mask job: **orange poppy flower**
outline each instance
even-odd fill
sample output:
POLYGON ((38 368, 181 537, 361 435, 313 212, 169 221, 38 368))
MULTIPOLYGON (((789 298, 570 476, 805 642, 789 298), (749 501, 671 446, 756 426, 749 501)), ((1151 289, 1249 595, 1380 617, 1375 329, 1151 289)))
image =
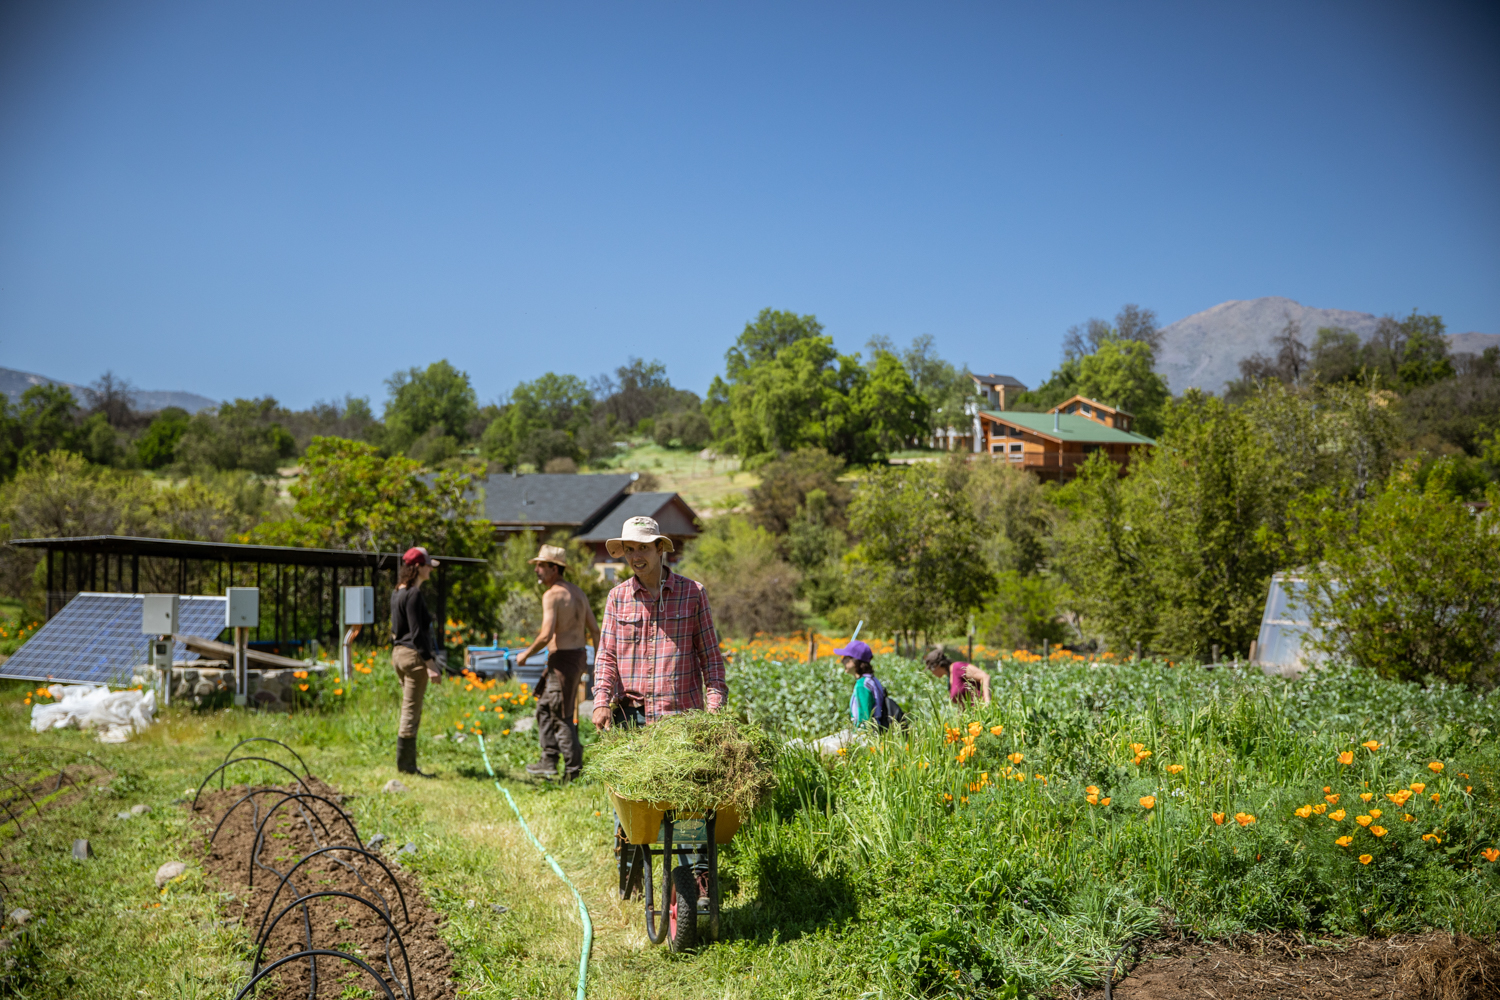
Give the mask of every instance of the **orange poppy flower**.
POLYGON ((1166 770, 1170 773, 1174 775, 1184 770, 1185 765, 1179 764, 1172 764, 1167 766, 1166 770))
POLYGON ((1211 815, 1213 822, 1217 825, 1222 826, 1225 820, 1225 813, 1221 812, 1212 812, 1211 815))
POLYGON ((309 684, 299 684, 298 686, 299 690, 303 691, 307 691, 309 688, 309 684))
POLYGON ((1383 837, 1387 831, 1383 826, 1375 825, 1369 828, 1372 834, 1377 837, 1383 837))
POLYGON ((1435 804, 1440 801, 1440 793, 1435 792, 1430 796, 1430 800, 1435 804))
POLYGON ((1024 759, 1024 755, 1018 752, 1008 755, 1007 759, 1013 764, 1020 764, 1024 759))
POLYGON ((1002 735, 1004 731, 1004 725, 996 725, 989 728, 992 735, 997 736, 1002 735))
POLYGON ((1148 795, 1140 798, 1139 803, 1142 808, 1149 810, 1155 807, 1156 801, 1156 797, 1148 795))
POLYGON ((1339 754, 1337 759, 1340 764, 1349 765, 1353 763, 1353 755, 1352 751, 1346 751, 1339 754))
POLYGON ((1360 744, 1364 747, 1372 752, 1379 750, 1381 745, 1376 741, 1370 740, 1360 744))
POLYGON ((1256 822, 1256 817, 1252 814, 1240 812, 1235 814, 1235 820, 1241 827, 1246 827, 1256 822))
POLYGON ((1360 864, 1369 865, 1373 860, 1372 855, 1364 854, 1359 857, 1360 864))
POLYGON ((1428 764, 1428 768, 1435 773, 1439 773, 1443 770, 1445 765, 1439 761, 1434 761, 1428 764))
POLYGON ((1345 817, 1346 814, 1344 809, 1338 809, 1328 814, 1329 818, 1335 821, 1342 821, 1345 817))
POLYGON ((1408 813, 1409 814, 1403 814, 1402 819, 1405 822, 1414 822, 1416 817, 1408 813))
POLYGON ((1086 787, 1085 792, 1088 794, 1097 796, 1101 790, 1097 786, 1091 785, 1086 787))
POLYGON ((1340 799, 1340 795, 1336 793, 1334 794, 1329 794, 1324 796, 1325 800, 1330 804, 1336 805, 1340 799))
POLYGON ((1439 845, 1442 843, 1441 839, 1436 833, 1429 833, 1422 835, 1421 839, 1425 842, 1429 841, 1439 845))
POLYGON ((1345 835, 1336 839, 1335 843, 1339 846, 1346 847, 1352 844, 1353 839, 1351 836, 1345 835))
POLYGON ((1363 827, 1367 827, 1372 823, 1372 818, 1367 815, 1360 815, 1355 818, 1355 822, 1363 827))
POLYGON ((1102 806, 1109 806, 1111 802, 1111 797, 1105 797, 1101 799, 1099 804, 1102 806))
POLYGON ((1092 794, 1092 793, 1086 796, 1086 801, 1092 805, 1097 805, 1099 802, 1099 798, 1097 794, 1092 794))
POLYGON ((1309 818, 1312 814, 1313 809, 1311 805, 1304 805, 1295 810, 1296 815, 1302 818, 1309 818))
POLYGON ((1312 808, 1313 812, 1320 815, 1324 814, 1327 810, 1327 805, 1324 803, 1317 803, 1312 808))
POLYGON ((1373 797, 1373 793, 1368 792, 1360 793, 1361 801, 1367 802, 1371 801, 1373 797))
POLYGON ((1500 850, 1493 848, 1488 848, 1481 851, 1481 854, 1487 862, 1493 863, 1500 859, 1500 850))
POLYGON ((1410 791, 1416 794, 1422 794, 1425 790, 1426 784, 1419 782, 1410 783, 1410 791))
POLYGON ((1379 818, 1382 814, 1382 810, 1377 808, 1369 809, 1369 815, 1373 818, 1379 818))

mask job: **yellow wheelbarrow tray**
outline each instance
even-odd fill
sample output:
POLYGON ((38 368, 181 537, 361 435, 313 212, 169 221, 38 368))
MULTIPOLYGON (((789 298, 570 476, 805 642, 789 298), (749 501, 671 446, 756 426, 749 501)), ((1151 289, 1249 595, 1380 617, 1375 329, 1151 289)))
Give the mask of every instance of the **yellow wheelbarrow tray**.
POLYGON ((686 950, 698 942, 697 919, 700 914, 707 916, 712 940, 719 937, 720 893, 718 871, 718 846, 729 843, 742 824, 739 811, 732 803, 709 811, 679 811, 670 803, 627 799, 605 786, 616 815, 616 851, 618 859, 620 899, 629 900, 639 893, 644 897, 647 938, 655 945, 667 940, 673 952, 686 950), (653 858, 660 862, 663 908, 655 907, 655 888, 652 870, 653 858))

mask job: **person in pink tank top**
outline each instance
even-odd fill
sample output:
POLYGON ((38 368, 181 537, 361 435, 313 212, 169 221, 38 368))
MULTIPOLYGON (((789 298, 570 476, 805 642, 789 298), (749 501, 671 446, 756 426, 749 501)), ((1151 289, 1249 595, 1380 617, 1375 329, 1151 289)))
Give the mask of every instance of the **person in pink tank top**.
POLYGON ((971 703, 977 694, 984 704, 991 704, 990 679, 989 674, 973 664, 951 659, 943 647, 937 646, 923 658, 926 666, 935 677, 948 680, 951 702, 961 705, 971 703))

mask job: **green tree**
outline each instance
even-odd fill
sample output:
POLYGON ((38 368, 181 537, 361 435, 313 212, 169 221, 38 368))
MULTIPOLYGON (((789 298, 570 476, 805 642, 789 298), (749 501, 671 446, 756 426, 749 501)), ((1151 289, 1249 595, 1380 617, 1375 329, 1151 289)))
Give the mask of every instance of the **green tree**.
POLYGON ((747 638, 759 633, 784 633, 800 627, 801 621, 792 599, 801 580, 796 570, 782 559, 775 537, 740 515, 728 514, 708 520, 702 534, 691 543, 679 568, 682 574, 703 584, 709 595, 716 625, 721 634, 747 638))
POLYGON ((1281 525, 1289 486, 1278 456, 1244 410, 1191 389, 1181 402, 1167 406, 1165 426, 1155 451, 1138 456, 1123 480, 1116 465, 1096 454, 1059 495, 1072 514, 1060 528, 1058 566, 1087 627, 1097 630, 1113 649, 1128 649, 1136 642, 1178 655, 1202 654, 1213 644, 1245 650, 1257 631, 1268 578, 1278 565, 1278 555, 1263 539, 1281 525))
POLYGON ((804 316, 767 308, 760 311, 755 320, 748 323, 733 346, 726 353, 726 378, 732 383, 742 380, 749 369, 772 360, 786 348, 800 341, 822 337, 823 327, 811 313, 804 316))
POLYGON ((168 407, 159 412, 134 444, 137 459, 142 467, 153 470, 161 469, 173 461, 177 444, 192 421, 186 410, 178 407, 168 407))
POLYGON ((521 382, 512 393, 508 403, 486 429, 481 439, 481 450, 485 456, 510 468, 525 462, 540 470, 553 458, 569 458, 579 463, 602 452, 602 444, 591 435, 591 414, 595 399, 586 384, 576 376, 548 372, 532 382, 521 382))
POLYGON ((1073 392, 1129 412, 1136 418, 1134 428, 1138 432, 1152 438, 1162 430, 1161 410, 1171 396, 1164 379, 1154 371, 1154 350, 1144 341, 1119 339, 1106 342, 1094 353, 1079 359, 1073 392))
POLYGON ((273 397, 255 400, 239 399, 221 404, 217 412, 204 411, 194 415, 179 439, 175 452, 176 461, 186 468, 199 471, 209 469, 226 470, 243 469, 266 475, 275 473, 279 465, 296 454, 296 440, 278 422, 284 412, 273 397))
POLYGON ((1065 641, 1071 631, 1060 615, 1068 600, 1065 587, 1050 577, 1039 575, 1024 575, 1014 570, 1004 570, 997 574, 993 591, 982 610, 976 617, 976 628, 984 643, 1003 649, 1032 648, 1040 647, 1044 641, 1057 645, 1065 641))
MULTIPOLYGON (((315 437, 303 455, 303 474, 289 490, 293 502, 288 516, 259 524, 251 535, 257 543, 348 549, 366 552, 400 552, 413 545, 425 545, 433 553, 488 558, 494 546, 493 533, 481 514, 470 477, 449 471, 424 478, 420 463, 402 456, 383 457, 372 444, 331 437, 315 437)), ((471 631, 482 634, 495 628, 498 606, 496 585, 489 572, 461 571, 453 574, 448 608, 450 617, 464 622, 471 631)))
POLYGON ((1454 497, 1444 476, 1430 477, 1425 490, 1416 480, 1417 463, 1410 463, 1376 495, 1357 506, 1340 505, 1322 491, 1296 504, 1291 539, 1306 582, 1299 598, 1317 635, 1311 645, 1329 655, 1350 659, 1383 676, 1420 682, 1430 675, 1455 683, 1489 686, 1496 681, 1496 659, 1500 644, 1500 492, 1491 487, 1489 508, 1475 512, 1454 497))
POLYGON ((456 444, 468 441, 474 430, 472 426, 478 415, 477 399, 467 373, 457 369, 445 359, 431 364, 424 370, 416 367, 393 374, 386 382, 389 394, 383 416, 389 442, 395 450, 406 450, 425 435, 451 438, 456 444))
POLYGON ((989 566, 997 573, 1014 572, 1024 576, 1034 574, 1043 569, 1048 559, 1057 512, 1047 495, 1047 489, 1033 476, 1004 462, 978 461, 968 466, 963 488, 969 499, 978 527, 980 549, 989 566))
POLYGON ((964 484, 962 462, 873 469, 855 494, 849 510, 851 528, 859 542, 847 558, 851 591, 861 614, 876 632, 903 635, 911 642, 919 632, 929 635, 958 621, 982 603, 986 592, 993 584, 993 576, 979 550, 977 523, 964 484))
POLYGON ((752 521, 778 536, 786 534, 810 492, 816 490, 822 493, 828 506, 828 519, 833 526, 841 528, 846 524, 845 511, 851 497, 851 489, 839 480, 845 469, 844 461, 820 448, 809 448, 787 453, 761 467, 759 484, 748 491, 752 521))
POLYGON ((898 359, 883 351, 869 371, 861 365, 857 355, 838 355, 829 336, 808 336, 795 339, 768 358, 753 352, 754 362, 736 368, 737 376, 729 383, 718 382, 710 394, 710 415, 727 448, 749 459, 761 459, 801 448, 822 448, 851 464, 864 465, 878 460, 891 445, 930 432, 927 408, 898 359))

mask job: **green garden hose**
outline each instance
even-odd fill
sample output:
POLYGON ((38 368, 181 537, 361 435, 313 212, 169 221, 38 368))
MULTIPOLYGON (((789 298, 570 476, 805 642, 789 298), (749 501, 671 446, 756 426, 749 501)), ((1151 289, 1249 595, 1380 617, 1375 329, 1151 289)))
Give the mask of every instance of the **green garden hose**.
POLYGON ((527 836, 559 877, 572 891, 577 901, 584 934, 580 957, 576 1000, 584 1000, 586 992, 587 970, 593 935, 591 920, 582 896, 555 860, 537 839, 530 829, 508 790, 500 785, 488 757, 483 734, 477 737, 485 766, 497 789, 504 794, 517 819, 527 836))

